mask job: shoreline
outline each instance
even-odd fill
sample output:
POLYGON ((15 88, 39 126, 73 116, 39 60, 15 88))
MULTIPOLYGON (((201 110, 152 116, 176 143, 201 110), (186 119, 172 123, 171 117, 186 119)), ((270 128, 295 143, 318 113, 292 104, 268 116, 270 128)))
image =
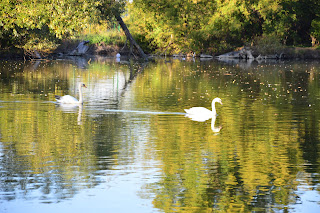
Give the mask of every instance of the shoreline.
MULTIPOLYGON (((0 49, 0 60, 30 60, 43 59, 52 60, 63 57, 69 56, 84 57, 91 56, 112 57, 116 57, 117 53, 121 53, 121 56, 128 57, 130 56, 130 49, 126 46, 122 47, 115 45, 96 44, 92 44, 88 45, 85 53, 71 55, 73 54, 69 54, 76 49, 78 43, 74 42, 65 42, 55 49, 49 52, 33 50, 25 50, 21 48, 11 47, 13 48, 0 49)), ((320 60, 320 49, 313 48, 309 47, 284 47, 283 51, 273 55, 284 55, 284 57, 277 60, 285 59, 286 60, 320 60)), ((188 54, 181 53, 176 55, 174 54, 165 56, 168 57, 182 57, 180 58, 189 57, 202 58, 202 54, 191 56, 188 54)), ((228 54, 238 52, 233 50, 232 52, 226 53, 219 55, 220 54, 204 55, 210 58, 217 58, 228 54)), ((239 58, 231 57, 228 59, 250 60, 250 58, 239 58)), ((133 52, 132 58, 138 59, 138 53, 133 52)), ((259 53, 254 53, 254 58, 258 57, 259 53)), ((146 54, 150 57, 155 56, 155 54, 146 54)))

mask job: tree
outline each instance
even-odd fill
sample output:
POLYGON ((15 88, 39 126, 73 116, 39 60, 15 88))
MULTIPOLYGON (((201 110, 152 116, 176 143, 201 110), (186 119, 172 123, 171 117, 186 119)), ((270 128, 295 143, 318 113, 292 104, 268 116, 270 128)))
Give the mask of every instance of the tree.
POLYGON ((312 36, 315 40, 318 30, 318 22, 320 14, 320 2, 313 0, 230 0, 226 1, 218 0, 211 1, 207 0, 192 0, 187 1, 181 0, 162 0, 158 1, 146 0, 134 0, 130 8, 130 15, 132 23, 136 29, 137 37, 143 38, 150 43, 152 48, 161 52, 169 47, 170 53, 179 52, 195 51, 220 52, 235 48, 253 40, 255 37, 266 36, 275 36, 279 38, 283 44, 294 45, 310 45, 312 36))
POLYGON ((98 7, 101 13, 103 18, 111 20, 115 18, 121 27, 130 43, 131 47, 130 48, 130 54, 132 54, 132 46, 135 46, 137 49, 142 58, 147 59, 147 57, 144 52, 137 43, 131 34, 129 30, 121 17, 121 15, 126 10, 124 10, 126 2, 125 0, 117 0, 119 1, 111 0, 101 0, 100 3, 101 3, 98 7))
POLYGON ((24 1, 12 0, 2 0, 0 4, 0 38, 2 46, 16 44, 22 44, 33 36, 50 36, 61 39, 63 38, 67 38, 84 29, 91 23, 97 21, 99 16, 99 12, 95 7, 99 4, 93 0, 42 0, 44 1, 36 0, 28 0, 24 1))
POLYGON ((72 38, 76 33, 80 32, 86 28, 92 23, 97 23, 101 20, 117 20, 125 33, 131 45, 136 47, 143 58, 147 58, 143 51, 135 41, 129 31, 122 19, 120 15, 124 12, 126 1, 124 0, 67 0, 27 0, 23 1, 15 0, 1 0, 0 5, 0 35, 1 47, 17 45, 22 45, 33 38, 48 39, 59 39, 72 38))

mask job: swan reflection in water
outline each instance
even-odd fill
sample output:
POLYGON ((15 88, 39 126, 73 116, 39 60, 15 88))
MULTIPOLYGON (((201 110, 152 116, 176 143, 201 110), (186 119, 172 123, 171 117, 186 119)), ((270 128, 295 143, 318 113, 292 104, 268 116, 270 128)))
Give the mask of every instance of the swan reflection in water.
POLYGON ((211 124, 211 128, 214 133, 216 133, 220 132, 220 131, 222 128, 222 126, 216 127, 215 126, 216 117, 215 115, 212 119, 211 124))
POLYGON ((57 109, 58 109, 65 113, 78 113, 77 119, 77 123, 78 125, 82 125, 82 117, 83 105, 81 104, 57 104, 57 109))
POLYGON ((220 132, 221 128, 222 128, 221 126, 217 127, 215 126, 216 118, 218 116, 210 116, 206 117, 202 116, 202 117, 197 116, 193 116, 189 114, 186 114, 186 118, 187 117, 194 121, 200 122, 204 122, 210 119, 211 119, 211 128, 214 133, 216 133, 220 132))

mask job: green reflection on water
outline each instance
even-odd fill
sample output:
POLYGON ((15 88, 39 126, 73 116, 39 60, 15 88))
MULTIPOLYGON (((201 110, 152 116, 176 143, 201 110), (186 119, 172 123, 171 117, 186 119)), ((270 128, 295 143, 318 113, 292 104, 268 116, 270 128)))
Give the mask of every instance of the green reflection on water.
MULTIPOLYGON (((138 193, 142 200, 145 196, 152 200, 153 208, 166 212, 191 211, 235 211, 261 211, 283 209, 297 202, 296 190, 302 180, 318 188, 319 166, 318 152, 319 142, 319 63, 299 63, 285 62, 254 64, 248 67, 237 64, 230 65, 216 62, 186 62, 174 61, 167 63, 161 61, 141 66, 133 63, 120 64, 106 61, 95 61, 78 63, 63 61, 43 62, 37 65, 20 63, 2 64, 0 79, 0 133, 3 156, 1 162, 1 170, 13 182, 31 175, 35 179, 40 175, 48 180, 37 180, 41 184, 49 184, 48 189, 61 189, 60 197, 64 200, 63 194, 71 197, 84 187, 93 187, 104 182, 95 174, 102 170, 119 169, 137 162, 144 162, 141 170, 153 168, 159 169, 160 173, 153 183, 140 183, 145 190, 138 193), (183 112, 183 109, 195 106, 211 107, 211 100, 219 96, 224 104, 217 106, 218 117, 214 124, 223 128, 218 132, 212 132, 211 121, 197 122, 178 114, 141 114, 136 111, 157 112, 183 112), (55 94, 62 95, 66 94, 77 95, 75 84, 79 81, 86 83, 88 88, 84 93, 85 106, 66 109, 53 104, 55 94), (148 161, 159 162, 154 165, 148 165, 148 161), (64 189, 70 189, 66 194, 64 189)), ((128 167, 123 172, 134 173, 128 167)), ((3 187, 9 188, 8 184, 2 183, 3 187)))

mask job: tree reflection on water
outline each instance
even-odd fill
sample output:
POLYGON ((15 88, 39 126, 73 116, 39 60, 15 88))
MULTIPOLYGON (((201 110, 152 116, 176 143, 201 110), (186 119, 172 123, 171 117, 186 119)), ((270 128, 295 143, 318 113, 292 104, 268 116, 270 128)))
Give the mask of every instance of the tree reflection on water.
MULTIPOLYGON (((296 204, 308 206, 304 203, 300 204, 303 193, 299 188, 304 183, 317 192, 319 179, 319 110, 319 65, 315 62, 295 62, 253 63, 245 66, 234 62, 230 64, 213 61, 184 61, 172 60, 169 64, 161 60, 141 65, 131 62, 121 64, 99 58, 88 62, 82 60, 80 68, 76 63, 65 60, 32 64, 17 62, 1 62, 0 89, 0 149, 1 187, 0 200, 44 200, 49 203, 61 202, 67 199, 72 201, 77 194, 90 188, 97 197, 101 189, 118 187, 120 178, 134 176, 124 181, 131 186, 129 192, 139 185, 140 190, 134 192, 137 200, 150 200, 151 208, 166 212, 195 211, 281 211, 296 204), (184 116, 183 109, 198 106, 210 108, 213 97, 222 98, 223 106, 217 106, 218 117, 202 122, 192 121, 184 116), (54 94, 76 94, 76 84, 81 81, 89 87, 84 93, 84 106, 73 109, 66 109, 54 104, 54 94), (154 174, 146 171, 159 171, 154 174), (166 114, 153 112, 171 112, 166 114)), ((123 192, 116 193, 112 193, 120 206, 123 192)), ((101 203, 101 208, 108 208, 101 203)))

